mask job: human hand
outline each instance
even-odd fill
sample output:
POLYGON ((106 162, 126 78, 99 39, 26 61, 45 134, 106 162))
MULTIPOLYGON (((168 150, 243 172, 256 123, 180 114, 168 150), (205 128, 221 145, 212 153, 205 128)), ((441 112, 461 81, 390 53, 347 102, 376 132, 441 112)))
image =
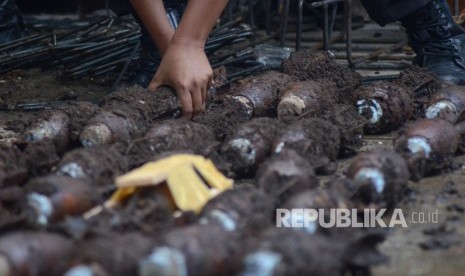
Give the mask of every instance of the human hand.
POLYGON ((184 116, 191 118, 195 114, 204 110, 207 96, 207 92, 212 82, 212 69, 206 56, 202 45, 186 42, 178 42, 173 40, 164 55, 161 63, 154 77, 149 86, 149 90, 154 91, 160 86, 164 85, 168 85, 174 88, 182 106, 184 116))

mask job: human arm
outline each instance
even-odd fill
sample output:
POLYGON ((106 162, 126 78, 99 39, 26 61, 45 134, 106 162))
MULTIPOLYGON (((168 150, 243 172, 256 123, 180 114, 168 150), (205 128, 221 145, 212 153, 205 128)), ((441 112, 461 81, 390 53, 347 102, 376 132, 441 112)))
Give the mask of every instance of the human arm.
POLYGON ((227 3, 227 0, 190 0, 185 11, 178 28, 175 32, 159 66, 158 70, 148 88, 153 91, 158 87, 162 85, 167 85, 171 86, 175 89, 182 106, 184 114, 188 117, 204 109, 204 104, 207 97, 207 93, 212 80, 212 69, 204 52, 205 43, 208 36, 216 21, 227 3))
POLYGON ((174 28, 172 27, 167 18, 164 6, 162 0, 130 0, 131 3, 134 9, 143 23, 144 25, 158 49, 162 57, 166 51, 175 32, 174 28))

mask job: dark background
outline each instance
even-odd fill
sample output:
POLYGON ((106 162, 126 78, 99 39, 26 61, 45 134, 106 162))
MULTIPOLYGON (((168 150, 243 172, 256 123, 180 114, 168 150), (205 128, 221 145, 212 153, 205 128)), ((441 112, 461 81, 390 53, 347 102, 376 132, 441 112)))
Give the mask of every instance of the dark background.
POLYGON ((71 0, 67 1, 59 0, 46 0, 42 1, 32 0, 17 0, 16 2, 22 12, 29 13, 29 12, 34 13, 84 13, 89 12, 106 7, 106 0, 71 0))

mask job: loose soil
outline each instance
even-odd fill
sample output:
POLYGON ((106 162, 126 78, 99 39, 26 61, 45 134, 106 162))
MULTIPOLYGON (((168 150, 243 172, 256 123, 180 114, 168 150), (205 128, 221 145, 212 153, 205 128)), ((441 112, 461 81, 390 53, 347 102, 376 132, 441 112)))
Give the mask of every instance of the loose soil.
MULTIPOLYGON (((107 198, 114 189, 112 178, 150 160, 154 160, 174 152, 192 152, 210 157, 224 173, 235 178, 237 188, 214 198, 200 215, 176 212, 165 185, 140 190, 114 209, 104 211, 87 219, 69 217, 45 227, 44 232, 56 232, 75 239, 77 262, 99 263, 102 269, 113 275, 116 269, 132 275, 137 262, 146 257, 153 245, 170 246, 179 250, 186 256, 189 271, 215 273, 219 267, 223 271, 237 272, 242 269, 246 254, 258 249, 272 250, 281 253, 284 261, 278 270, 287 273, 309 269, 308 273, 337 273, 351 271, 363 275, 370 269, 377 275, 460 275, 464 269, 463 256, 465 235, 464 208, 464 157, 451 155, 447 170, 440 170, 438 175, 406 183, 404 197, 394 199, 395 207, 402 209, 409 227, 395 227, 386 235, 355 229, 350 232, 324 231, 313 236, 304 233, 282 231, 274 227, 274 207, 312 205, 312 201, 286 205, 295 196, 322 191, 321 201, 330 198, 328 206, 353 206, 356 202, 347 198, 356 185, 346 180, 332 180, 346 174, 354 153, 379 148, 393 149, 392 141, 399 135, 397 129, 381 136, 361 135, 364 122, 353 108, 354 89, 361 85, 359 76, 348 69, 336 66, 328 56, 310 57, 299 52, 283 68, 303 80, 330 79, 336 82, 338 93, 335 102, 349 105, 336 105, 318 118, 303 117, 284 127, 278 127, 279 139, 275 139, 274 152, 280 139, 287 141, 276 156, 266 157, 253 177, 238 175, 219 149, 227 138, 255 116, 242 103, 226 97, 210 102, 206 112, 195 117, 195 123, 171 119, 180 115, 178 104, 173 101, 172 91, 166 91, 165 97, 136 88, 125 88, 106 98, 100 106, 96 105, 110 89, 110 84, 99 80, 83 80, 76 82, 62 82, 51 72, 43 73, 36 70, 12 72, 0 78, 0 106, 9 109, 0 111, 0 126, 11 135, 20 137, 35 120, 52 111, 10 111, 16 104, 29 102, 66 101, 55 108, 66 113, 71 120, 67 131, 71 146, 61 153, 53 140, 5 142, 0 148, 0 233, 17 232, 37 227, 24 217, 25 201, 23 187, 27 180, 59 173, 66 164, 76 163, 95 186, 95 192, 107 198), (101 111, 110 110, 116 114, 125 114, 141 123, 139 128, 129 136, 128 143, 115 143, 111 149, 101 146, 86 150, 74 142, 89 118, 101 111), (231 232, 224 231, 224 222, 212 223, 223 212, 238 221, 237 228, 231 232), (415 213, 437 213, 438 221, 415 223, 415 213), (386 236, 386 241, 377 247, 391 260, 379 265, 383 259, 375 248, 386 236), (127 257, 125 262, 114 262, 114 255, 100 252, 110 252, 127 257), (209 218, 211 225, 205 226, 205 218, 209 218), (144 236, 125 239, 129 235, 144 236), (327 174, 315 176, 314 171, 327 174)), ((406 71, 400 80, 402 88, 421 86, 407 103, 424 102, 436 86, 420 71, 406 71)), ((257 114, 276 117, 276 100, 267 112, 257 114)), ((50 263, 41 262, 40 269, 50 269, 50 263)), ((413 104, 414 114, 420 114, 418 105, 413 104)), ((14 239, 14 247, 18 246, 20 240, 14 239)), ((63 255, 71 253, 67 246, 63 255)), ((28 263, 35 265, 34 256, 28 263)), ((392 163, 392 169, 398 169, 397 164, 392 163)))

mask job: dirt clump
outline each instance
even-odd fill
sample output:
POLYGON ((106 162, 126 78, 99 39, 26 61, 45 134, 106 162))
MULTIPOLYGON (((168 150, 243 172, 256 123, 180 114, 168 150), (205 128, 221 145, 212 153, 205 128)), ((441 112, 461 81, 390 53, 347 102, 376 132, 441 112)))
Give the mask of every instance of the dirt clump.
POLYGON ((264 227, 271 226, 274 209, 273 199, 259 189, 249 186, 242 186, 226 191, 222 193, 208 202, 203 209, 200 215, 199 223, 207 225, 218 224, 226 231, 231 232, 235 232, 246 237, 259 234, 264 227))
POLYGON ((364 132, 364 128, 367 122, 365 118, 359 114, 355 108, 350 105, 345 105, 337 104, 330 108, 320 117, 331 122, 339 128, 341 140, 340 145, 340 157, 346 157, 355 154, 360 148, 363 144, 364 132))
POLYGON ((76 271, 83 271, 95 273, 105 273, 102 275, 113 275, 117 276, 134 275, 138 275, 138 262, 149 253, 154 243, 153 239, 135 232, 123 234, 108 233, 102 233, 94 234, 76 242, 75 245, 73 260, 74 266, 68 270, 66 275, 80 275, 76 271))
POLYGON ((28 169, 27 164, 18 148, 4 145, 0 145, 0 187, 8 186, 13 185, 20 185, 24 183, 28 178, 28 169))
POLYGON ((149 161, 153 161, 156 156, 166 152, 183 151, 191 151, 196 154, 207 156, 216 149, 218 143, 212 131, 207 126, 187 120, 181 119, 177 120, 166 120, 152 125, 143 137, 133 140, 127 151, 129 158, 131 168, 139 166, 149 161))
POLYGON ((297 119, 303 115, 310 116, 318 116, 328 109, 329 109, 336 103, 336 87, 334 83, 326 81, 301 81, 299 82, 293 82, 289 83, 281 90, 279 102, 277 109, 278 118, 284 122, 291 122, 297 119))
POLYGON ((199 225, 194 225, 186 227, 172 230, 160 237, 160 244, 154 247, 149 255, 140 261, 139 266, 139 275, 143 276, 154 275, 176 275, 180 270, 186 275, 230 275, 234 273, 237 268, 234 261, 238 253, 240 244, 236 236, 227 233, 220 227, 212 225, 207 226, 199 225), (174 260, 182 260, 180 262, 174 260))
POLYGON ((227 137, 222 147, 221 152, 224 157, 232 166, 233 171, 242 177, 249 177, 254 175, 258 165, 260 165, 271 153, 272 143, 280 128, 281 128, 281 124, 275 119, 263 117, 254 119, 249 122, 239 125, 236 130, 227 137))
POLYGON ((431 72, 424 68, 415 65, 404 70, 399 74, 399 78, 394 82, 400 84, 401 84, 408 88, 411 93, 417 93, 421 91, 418 89, 426 89, 430 90, 429 95, 431 95, 440 87, 440 83, 438 79, 431 72))
POLYGON ((173 213, 176 209, 172 198, 166 185, 159 185, 152 188, 142 189, 136 192, 126 200, 113 208, 105 209, 96 215, 88 217, 87 226, 91 231, 111 231, 119 233, 125 233, 137 231, 143 234, 154 235, 167 229, 171 229, 176 223, 173 213))
POLYGON ((0 239, 0 270, 3 275, 45 275, 58 276, 63 274, 70 263, 73 248, 72 241, 60 235, 51 233, 41 232, 18 231, 3 235, 0 239))
POLYGON ((350 91, 354 89, 362 84, 362 80, 360 75, 346 66, 336 63, 330 52, 315 54, 307 49, 301 49, 291 54, 289 59, 284 61, 282 65, 282 69, 284 73, 297 77, 300 80, 317 80, 322 79, 334 82, 339 90, 338 102, 345 102, 350 99, 350 91))
POLYGON ((21 151, 21 154, 25 161, 29 169, 29 173, 30 177, 43 175, 49 173, 60 160, 60 157, 55 145, 52 140, 48 139, 43 140, 34 142, 24 142, 18 143, 18 147, 21 151))
POLYGON ((113 93, 103 99, 100 105, 102 111, 90 119, 80 135, 81 143, 86 147, 90 147, 98 145, 110 144, 116 142, 124 142, 129 144, 130 140, 146 131, 150 124, 157 119, 176 117, 180 115, 179 108, 179 102, 173 90, 163 86, 154 93, 141 88, 123 89, 113 93))
POLYGON ((97 189, 101 189, 103 191, 113 185, 114 178, 128 171, 129 167, 127 156, 123 155, 122 152, 124 148, 116 145, 91 148, 80 148, 67 152, 56 166, 55 173, 59 175, 64 175, 76 179, 81 179, 94 185, 97 189))
POLYGON ((292 196, 305 190, 315 188, 318 186, 318 181, 312 167, 309 162, 292 150, 286 150, 273 156, 260 165, 255 178, 255 185, 274 199, 277 206, 284 202, 292 196))
POLYGON ((334 162, 339 155, 341 139, 340 132, 337 126, 330 122, 319 118, 305 118, 290 125, 278 134, 273 144, 272 152, 279 153, 288 149, 292 149, 308 161, 317 173, 326 174, 336 170, 334 162))
POLYGON ((352 233, 348 235, 340 235, 340 237, 329 237, 319 234, 308 235, 306 233, 289 229, 273 227, 264 232, 260 239, 256 242, 250 243, 250 248, 247 254, 243 259, 241 268, 241 272, 245 275, 252 273, 259 275, 270 272, 274 275, 339 275, 341 272, 353 275, 368 275, 370 267, 386 260, 377 250, 376 247, 384 238, 382 235, 376 234, 352 233))
POLYGON ((426 250, 446 250, 450 248, 455 246, 459 246, 463 245, 463 239, 457 232, 455 228, 450 226, 446 223, 433 227, 423 230, 423 234, 426 236, 426 240, 423 241, 418 244, 421 249, 426 250))
POLYGON ((414 107, 412 115, 412 118, 423 118, 428 104, 430 101, 431 96, 435 94, 436 92, 442 85, 438 79, 430 72, 427 69, 416 66, 413 66, 401 72, 398 79, 393 82, 393 84, 403 86, 408 92, 412 100, 412 104, 414 107))
POLYGON ((221 100, 214 101, 209 104, 206 111, 196 116, 194 116, 193 121, 212 128, 214 133, 219 140, 224 140, 227 135, 232 132, 241 124, 250 120, 253 115, 253 111, 248 103, 244 103, 237 99, 230 97, 226 97, 221 100))
POLYGON ((8 126, 6 125, 1 125, 0 123, 0 145, 6 145, 10 146, 19 139, 19 133, 17 133, 14 131, 10 130, 8 126))
POLYGON ((148 90, 138 86, 134 86, 122 89, 121 89, 105 97, 100 104, 100 107, 107 110, 120 110, 125 113, 130 114, 135 111, 138 115, 134 114, 135 118, 141 118, 147 125, 161 118, 173 118, 180 115, 180 104, 173 89, 169 87, 165 86, 158 88, 154 93, 148 90))
MULTIPOLYGON (((351 206, 351 201, 335 189, 326 189, 320 188, 318 189, 308 189, 297 194, 285 202, 281 207, 288 210, 295 209, 311 209, 319 211, 324 209, 324 213, 319 213, 319 215, 323 215, 326 221, 330 221, 330 209, 349 209, 351 206)), ((322 227, 318 223, 318 218, 314 221, 309 221, 309 223, 300 228, 296 228, 296 230, 304 232, 308 234, 323 233, 329 232, 332 229, 322 227)), ((294 220, 305 221, 304 212, 300 213, 296 213, 291 215, 290 221, 294 220)))

